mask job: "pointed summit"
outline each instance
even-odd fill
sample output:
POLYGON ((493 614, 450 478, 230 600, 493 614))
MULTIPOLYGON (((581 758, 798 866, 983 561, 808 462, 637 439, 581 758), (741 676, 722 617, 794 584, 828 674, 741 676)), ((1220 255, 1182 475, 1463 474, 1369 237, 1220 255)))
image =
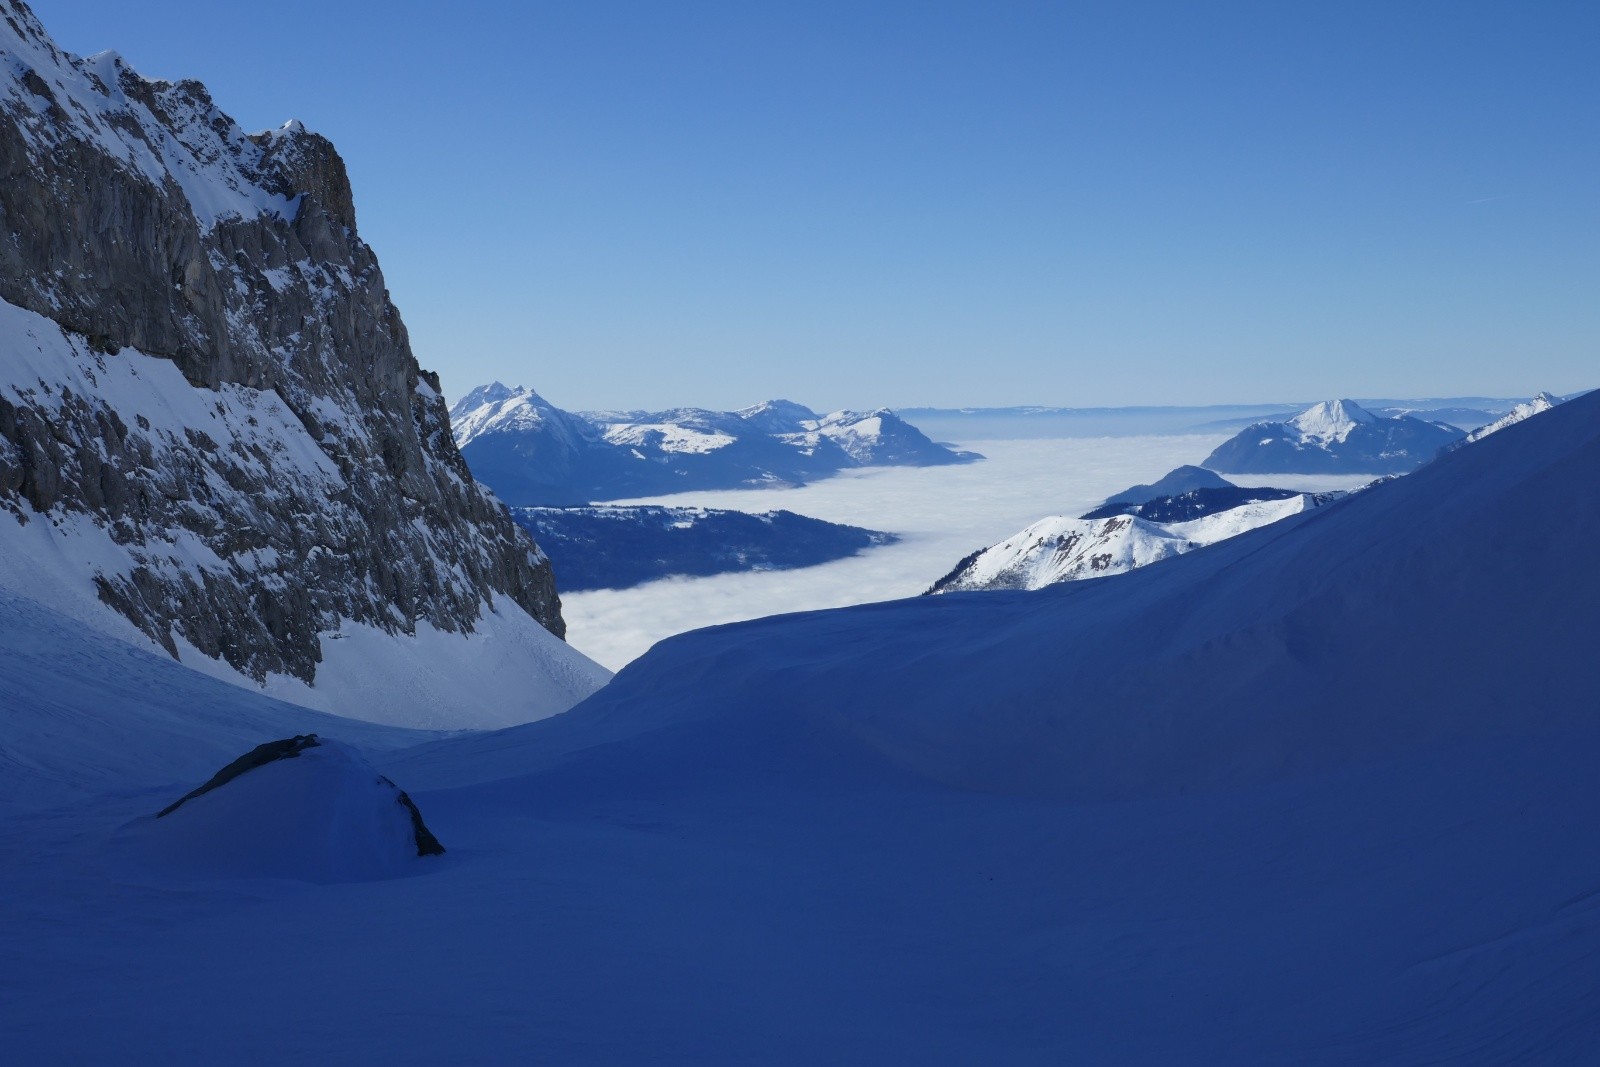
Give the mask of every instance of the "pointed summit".
POLYGON ((1347 398, 1318 403, 1285 422, 1264 422, 1251 425, 1213 451, 1202 464, 1206 469, 1235 473, 1399 474, 1415 469, 1464 436, 1455 428, 1407 416, 1383 418, 1347 398))
POLYGON ((1306 436, 1324 442, 1336 442, 1343 443, 1357 426, 1375 423, 1379 418, 1350 399, 1338 399, 1318 403, 1290 420, 1288 424, 1306 436))

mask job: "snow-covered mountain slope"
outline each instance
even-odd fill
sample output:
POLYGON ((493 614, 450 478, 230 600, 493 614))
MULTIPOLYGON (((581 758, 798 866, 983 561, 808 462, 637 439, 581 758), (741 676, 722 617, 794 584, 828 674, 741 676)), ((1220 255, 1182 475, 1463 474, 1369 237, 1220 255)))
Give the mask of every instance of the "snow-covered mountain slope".
POLYGON ((240 750, 241 723, 278 725, 270 702, 36 614, 1 632, 25 654, 0 659, 8 715, 0 718, 1 900, 0 1008, 8 1055, 32 1063, 211 1057, 264 1063, 320 1058, 393 1063, 515 1059, 533 1048, 582 1062, 1200 1062, 1255 1063, 1585 1062, 1600 1037, 1600 854, 1589 845, 1600 810, 1600 751, 1589 649, 1600 622, 1600 573, 1580 561, 1600 514, 1600 396, 1572 402, 1347 501, 1117 579, 1021 593, 925 598, 720 627, 664 641, 578 709, 534 724, 395 750, 401 734, 366 726, 351 741, 417 802, 449 851, 423 876, 344 884, 156 877, 118 863, 127 826, 193 788, 240 750), (20 781, 42 804, 3 801, 20 781))
MULTIPOLYGON (((559 636, 564 628, 548 562, 500 504, 474 482, 453 443, 437 379, 418 368, 372 252, 357 235, 350 186, 333 145, 297 124, 249 136, 216 107, 199 83, 147 81, 112 53, 84 59, 59 51, 24 4, 4 0, 0 46, 0 219, 13 238, 0 249, 0 553, 27 596, 65 605, 107 633, 128 630, 200 667, 330 707, 351 645, 362 645, 361 664, 413 662, 421 645, 459 646, 464 663, 516 646, 536 700, 516 704, 523 719, 564 709, 607 676, 554 638, 494 642, 488 632, 521 634, 536 624, 559 636)), ((414 669, 363 680, 350 714, 412 722, 461 715, 459 725, 508 722, 507 711, 473 707, 500 687, 467 683, 454 695, 413 687, 414 669)))
POLYGON ((1233 473, 1356 473, 1392 474, 1412 471, 1464 436, 1453 427, 1406 416, 1387 418, 1372 413, 1349 399, 1317 403, 1288 421, 1253 424, 1216 448, 1203 463, 1204 468, 1233 473))
POLYGON ((660 412, 564 412, 529 390, 495 383, 474 389, 451 409, 457 442, 477 478, 515 506, 561 506, 681 491, 777 484, 797 484, 859 466, 936 465, 970 461, 981 457, 941 447, 886 409, 864 414, 844 410, 821 416, 791 401, 770 401, 730 413, 689 407, 660 412))
POLYGON ((1052 584, 1119 574, 1209 545, 1322 505, 1344 494, 1287 494, 1274 499, 1257 500, 1183 521, 1159 522, 1126 513, 1100 518, 1048 517, 1003 541, 966 558, 927 591, 932 594, 982 590, 1036 590, 1052 584))
POLYGON ((603 506, 578 508, 514 508, 513 517, 532 533, 550 556, 562 588, 569 592, 593 589, 620 589, 671 576, 700 576, 754 570, 786 570, 825 563, 899 540, 895 535, 817 519, 782 510, 756 514, 733 510, 692 507, 603 506))
POLYGON ((1541 392, 1526 402, 1517 404, 1510 412, 1491 422, 1477 428, 1467 434, 1462 443, 1467 444, 1473 443, 1510 426, 1553 408, 1563 401, 1548 392, 1541 392))

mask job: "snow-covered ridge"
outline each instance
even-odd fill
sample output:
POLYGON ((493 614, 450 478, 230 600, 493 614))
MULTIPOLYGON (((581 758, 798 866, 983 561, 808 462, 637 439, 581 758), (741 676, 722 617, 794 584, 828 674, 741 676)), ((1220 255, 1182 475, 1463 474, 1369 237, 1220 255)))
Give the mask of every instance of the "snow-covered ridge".
POLYGON ((1559 398, 1543 390, 1530 400, 1516 405, 1512 410, 1500 418, 1468 433, 1463 443, 1474 443, 1488 436, 1553 408, 1562 402, 1559 398))

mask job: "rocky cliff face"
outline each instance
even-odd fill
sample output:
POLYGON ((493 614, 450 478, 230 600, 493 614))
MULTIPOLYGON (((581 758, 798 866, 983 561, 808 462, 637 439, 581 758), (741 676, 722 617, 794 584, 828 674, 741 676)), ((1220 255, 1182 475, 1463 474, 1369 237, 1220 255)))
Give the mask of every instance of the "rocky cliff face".
POLYGON ((249 136, 216 107, 200 83, 146 80, 111 53, 83 59, 58 50, 21 0, 0 0, 0 300, 0 504, 22 522, 88 525, 118 549, 93 575, 100 597, 171 651, 177 636, 259 681, 272 671, 311 681, 321 658, 319 634, 349 620, 404 634, 423 621, 444 632, 467 632, 498 596, 517 604, 559 637, 564 629, 549 563, 498 502, 474 482, 453 441, 437 378, 419 369, 375 257, 359 236, 345 168, 330 142, 296 124, 249 136))

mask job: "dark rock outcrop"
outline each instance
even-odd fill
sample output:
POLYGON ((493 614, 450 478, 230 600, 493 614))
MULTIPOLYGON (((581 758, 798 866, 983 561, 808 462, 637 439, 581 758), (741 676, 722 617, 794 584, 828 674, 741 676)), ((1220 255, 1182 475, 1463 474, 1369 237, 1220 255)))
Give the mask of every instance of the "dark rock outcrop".
POLYGON ((206 782, 183 796, 157 813, 157 818, 165 817, 187 802, 223 786, 249 771, 278 760, 296 758, 306 749, 319 746, 320 742, 316 734, 307 734, 265 743, 259 745, 222 768, 206 782))

